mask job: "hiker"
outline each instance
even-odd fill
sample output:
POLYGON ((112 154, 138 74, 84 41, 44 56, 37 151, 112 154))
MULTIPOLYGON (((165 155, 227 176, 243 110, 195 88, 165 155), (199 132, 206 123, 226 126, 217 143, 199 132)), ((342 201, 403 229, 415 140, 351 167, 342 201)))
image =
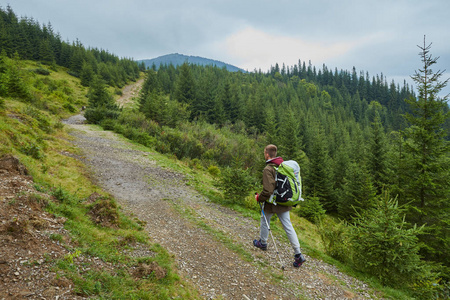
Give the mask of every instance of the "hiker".
POLYGON ((260 239, 253 241, 254 246, 263 250, 267 250, 267 243, 269 236, 270 224, 270 220, 274 213, 276 214, 281 222, 289 240, 294 251, 294 260, 293 265, 297 268, 301 266, 306 260, 302 254, 300 248, 300 244, 296 233, 290 219, 290 212, 292 206, 275 205, 271 203, 266 202, 273 194, 276 187, 276 180, 275 182, 276 171, 274 167, 278 167, 283 161, 282 157, 277 157, 277 146, 270 144, 265 147, 264 152, 264 156, 266 161, 266 165, 263 171, 263 191, 259 194, 255 194, 256 201, 262 203, 262 209, 260 231, 260 239))

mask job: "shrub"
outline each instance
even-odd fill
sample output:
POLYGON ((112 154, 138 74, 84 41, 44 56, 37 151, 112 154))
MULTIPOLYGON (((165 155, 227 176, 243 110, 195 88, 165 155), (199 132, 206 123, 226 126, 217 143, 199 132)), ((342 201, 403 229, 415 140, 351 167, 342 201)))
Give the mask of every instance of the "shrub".
POLYGON ((357 268, 361 270, 377 277, 383 284, 391 286, 407 286, 412 287, 415 285, 420 288, 424 289, 427 282, 432 282, 436 276, 432 274, 430 266, 420 259, 419 252, 419 244, 417 235, 423 233, 424 227, 408 226, 403 217, 404 209, 400 208, 396 199, 390 199, 387 194, 384 199, 379 200, 376 208, 371 209, 359 217, 351 227, 350 235, 354 256, 354 262, 357 268))
POLYGON ((35 119, 38 123, 38 127, 42 130, 47 133, 51 133, 52 131, 51 121, 50 118, 43 113, 37 109, 30 105, 29 105, 23 109, 23 113, 35 119))
POLYGON ((330 256, 342 262, 347 262, 347 263, 352 261, 352 254, 350 250, 351 249, 349 239, 349 230, 344 222, 336 223, 328 218, 324 218, 319 221, 318 228, 319 233, 324 245, 326 253, 330 256))
POLYGON ((122 96, 123 94, 122 90, 118 88, 115 88, 114 93, 117 95, 122 96))
POLYGON ((23 145, 20 149, 20 151, 26 155, 33 157, 35 159, 40 159, 44 157, 44 155, 41 150, 41 148, 37 145, 33 143, 29 143, 31 144, 23 145))
POLYGON ((138 111, 132 110, 124 110, 120 115, 118 119, 118 121, 122 124, 126 124, 133 127, 146 129, 148 126, 149 121, 147 121, 145 115, 142 113, 138 111))
POLYGON ((253 211, 259 210, 262 208, 259 205, 259 204, 255 199, 254 195, 248 195, 248 196, 244 198, 244 207, 245 207, 253 211))
POLYGON ((47 69, 40 67, 38 68, 33 71, 37 74, 43 75, 47 76, 50 75, 51 72, 47 69))
POLYGON ((58 200, 62 202, 70 203, 73 199, 72 195, 71 195, 65 190, 60 186, 56 188, 53 188, 50 194, 58 200))
POLYGON ((101 106, 102 107, 91 107, 87 108, 84 115, 86 119, 89 123, 96 124, 100 124, 103 119, 117 119, 119 115, 119 111, 111 109, 106 108, 101 106))
POLYGON ((203 167, 200 160, 197 158, 193 158, 195 159, 190 160, 188 164, 188 166, 192 169, 202 170, 203 168, 203 167))
POLYGON ((100 126, 105 130, 114 130, 115 128, 116 121, 111 119, 104 119, 100 122, 100 126))
POLYGON ((68 74, 75 77, 79 78, 80 77, 79 73, 78 73, 74 71, 70 70, 66 72, 68 73, 68 74))
POLYGON ((325 214, 326 210, 323 207, 318 197, 310 197, 305 199, 305 201, 300 203, 300 208, 297 214, 301 217, 303 217, 313 223, 317 223, 325 214))
POLYGON ((219 186, 224 192, 224 196, 227 202, 235 203, 242 202, 244 198, 248 196, 249 192, 254 188, 254 183, 253 179, 250 175, 248 169, 243 169, 235 162, 232 167, 227 167, 223 169, 219 182, 219 186))
POLYGON ((77 110, 76 109, 73 105, 69 103, 65 103, 63 106, 65 109, 72 113, 73 113, 77 110))
POLYGON ((8 96, 18 98, 22 100, 28 101, 32 101, 32 96, 29 90, 28 85, 24 82, 21 72, 15 68, 10 68, 6 75, 5 81, 5 85, 8 96))
POLYGON ((208 167, 208 171, 212 176, 217 177, 221 175, 221 171, 220 170, 217 166, 211 165, 208 167))

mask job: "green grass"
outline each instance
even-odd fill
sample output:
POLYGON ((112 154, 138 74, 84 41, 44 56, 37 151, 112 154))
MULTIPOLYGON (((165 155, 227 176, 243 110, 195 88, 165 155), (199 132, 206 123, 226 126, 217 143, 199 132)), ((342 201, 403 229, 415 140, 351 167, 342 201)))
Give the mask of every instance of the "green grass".
MULTIPOLYGON (((185 206, 178 205, 172 202, 172 207, 181 214, 180 215, 187 219, 198 227, 203 229, 213 237, 227 248, 239 255, 243 260, 248 262, 252 262, 253 260, 251 253, 247 252, 241 245, 237 243, 225 233, 221 231, 216 229, 204 222, 194 210, 185 206)), ((170 200, 165 199, 169 202, 170 200)))

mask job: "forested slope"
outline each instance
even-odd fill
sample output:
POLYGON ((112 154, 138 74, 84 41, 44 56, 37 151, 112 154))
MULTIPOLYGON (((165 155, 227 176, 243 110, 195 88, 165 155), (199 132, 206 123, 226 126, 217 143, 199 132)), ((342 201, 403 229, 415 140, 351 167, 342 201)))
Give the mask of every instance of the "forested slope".
MULTIPOLYGON (((42 62, 32 71, 40 76, 59 66, 64 66, 71 76, 79 77, 82 86, 89 87, 86 114, 88 121, 116 131, 131 139, 215 174, 223 191, 223 204, 236 203, 257 189, 263 165, 261 158, 263 147, 269 143, 277 144, 282 158, 298 160, 302 168, 304 202, 296 213, 316 223, 322 235, 327 254, 356 269, 378 278, 383 284, 414 291, 419 297, 426 298, 439 292, 445 293, 449 276, 449 184, 450 180, 448 130, 449 109, 445 99, 436 96, 446 83, 432 73, 431 66, 435 63, 425 42, 421 50, 422 69, 416 73, 417 95, 406 85, 388 84, 382 75, 371 78, 363 72, 338 70, 331 72, 325 65, 319 70, 303 62, 291 67, 277 65, 266 73, 260 71, 252 73, 231 72, 211 66, 184 65, 177 67, 170 65, 161 67, 158 71, 148 70, 136 107, 118 108, 111 91, 138 77, 143 67, 128 59, 120 59, 104 50, 86 48, 78 41, 71 44, 62 41, 49 25, 42 27, 32 19, 18 19, 10 7, 1 11, 0 61, 0 110, 5 108, 5 99, 15 98, 27 104, 31 113, 37 108, 51 114, 67 114, 86 102, 84 96, 62 87, 46 88, 45 95, 40 87, 50 81, 37 75, 35 80, 21 75, 24 70, 19 59, 30 59, 42 62)), ((27 143, 22 149, 24 153, 38 159, 42 140, 37 139, 35 143, 27 143)), ((45 117, 38 124, 42 130, 51 130, 45 117)))

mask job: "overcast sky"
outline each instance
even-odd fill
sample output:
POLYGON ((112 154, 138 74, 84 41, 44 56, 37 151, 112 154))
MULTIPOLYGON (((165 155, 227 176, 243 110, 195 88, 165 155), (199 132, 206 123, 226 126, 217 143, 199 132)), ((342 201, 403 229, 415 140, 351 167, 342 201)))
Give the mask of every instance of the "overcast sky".
MULTIPOLYGON (((275 64, 290 66, 297 64, 299 59, 320 68, 325 64, 329 69, 350 70, 355 67, 358 72, 363 71, 372 76, 383 73, 389 83, 393 80, 401 84, 412 75, 421 67, 418 45, 422 45, 425 34, 427 44, 432 43, 431 54, 439 59, 433 70, 448 70, 442 79, 450 78, 450 0, 280 0, 136 0, 0 0, 0 7, 5 8, 9 3, 17 16, 33 18, 41 24, 51 23, 55 31, 60 33, 62 38, 71 42, 78 39, 86 46, 104 49, 121 57, 137 59, 148 59, 172 53, 200 56, 225 62, 249 71, 258 70, 266 71, 275 64)), ((444 92, 450 93, 449 86, 444 92)))

